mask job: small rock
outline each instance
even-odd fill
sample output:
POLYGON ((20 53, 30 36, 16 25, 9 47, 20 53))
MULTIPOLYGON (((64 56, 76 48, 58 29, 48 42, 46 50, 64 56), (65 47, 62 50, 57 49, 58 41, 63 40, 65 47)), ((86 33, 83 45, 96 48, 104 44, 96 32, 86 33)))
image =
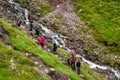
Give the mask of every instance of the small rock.
POLYGON ((13 59, 11 59, 10 62, 11 63, 9 67, 10 70, 16 70, 16 66, 13 59))
POLYGON ((35 65, 39 65, 38 64, 37 60, 36 62, 34 62, 35 65))
POLYGON ((39 65, 39 67, 42 67, 42 65, 39 65))
POLYGON ((72 80, 70 78, 67 80, 72 80))
POLYGON ((6 46, 10 49, 12 49, 12 46, 10 45, 6 46))
POLYGON ((58 55, 54 55, 57 57, 58 59, 58 55))
POLYGON ((16 39, 20 38, 18 37, 20 36, 16 36, 16 39))
POLYGON ((81 9, 77 12, 82 12, 84 10, 81 9))
POLYGON ((57 5, 57 9, 58 8, 61 6, 57 5))
POLYGON ((114 57, 117 59, 117 56, 114 57))
POLYGON ((61 56, 59 59, 62 60, 61 56))
POLYGON ((45 69, 45 73, 49 73, 49 70, 47 69, 45 69))
POLYGON ((51 50, 50 49, 46 50, 50 52, 51 50))
POLYGON ((54 72, 56 70, 54 68, 50 68, 50 71, 54 72))

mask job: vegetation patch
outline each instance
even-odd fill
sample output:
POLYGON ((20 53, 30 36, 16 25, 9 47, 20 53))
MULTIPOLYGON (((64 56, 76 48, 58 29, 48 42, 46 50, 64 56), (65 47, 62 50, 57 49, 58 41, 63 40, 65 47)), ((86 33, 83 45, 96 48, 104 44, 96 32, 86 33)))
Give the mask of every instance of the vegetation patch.
POLYGON ((85 22, 88 27, 89 25, 89 28, 93 30, 93 34, 94 36, 93 38, 98 41, 100 45, 101 45, 107 49, 110 50, 110 53, 115 55, 120 56, 119 54, 120 50, 120 41, 119 43, 120 37, 119 38, 120 34, 120 31, 119 33, 120 27, 120 16, 119 12, 120 8, 120 1, 116 0, 118 1, 106 0, 85 0, 87 1, 81 0, 74 0, 73 3, 74 10, 79 17, 85 22))
POLYGON ((22 55, 22 53, 18 51, 11 49, 3 43, 1 41, 0 44, 0 80, 17 80, 15 79, 20 80, 32 80, 30 79, 34 80, 38 80, 39 77, 39 80, 49 80, 43 76, 42 75, 42 74, 34 69, 34 67, 35 67, 33 62, 22 55), (35 74, 34 76, 34 72, 35 72, 39 75, 38 76, 37 78, 35 74), (33 66, 33 68, 30 67, 33 66))
POLYGON ((87 26, 91 27, 94 31, 94 35, 96 40, 101 43, 108 47, 112 52, 113 50, 113 53, 118 52, 120 49, 116 49, 119 50, 114 52, 114 50, 116 47, 120 47, 120 43, 117 41, 120 39, 119 34, 120 36, 119 29, 120 31, 119 22, 120 22, 119 19, 120 17, 118 13, 119 13, 118 10, 120 8, 119 5, 120 5, 119 1, 107 1, 103 0, 99 1, 100 0, 92 1, 93 0, 89 1, 89 0, 84 1, 74 0, 73 3, 74 9, 77 14, 80 18, 86 22, 90 22, 91 23, 87 26), (80 9, 82 9, 82 12, 79 12, 80 9))
POLYGON ((25 52, 25 51, 38 56, 45 64, 56 69, 58 72, 67 76, 73 80, 83 80, 79 77, 81 76, 79 76, 75 73, 69 68, 62 63, 59 59, 52 54, 48 52, 44 51, 34 42, 27 37, 26 33, 23 32, 17 29, 12 27, 10 24, 5 21, 1 19, 0 20, 0 21, 3 25, 6 32, 9 34, 10 42, 12 45, 14 47, 18 50, 24 52, 25 52), (17 35, 17 39, 16 37, 17 35))

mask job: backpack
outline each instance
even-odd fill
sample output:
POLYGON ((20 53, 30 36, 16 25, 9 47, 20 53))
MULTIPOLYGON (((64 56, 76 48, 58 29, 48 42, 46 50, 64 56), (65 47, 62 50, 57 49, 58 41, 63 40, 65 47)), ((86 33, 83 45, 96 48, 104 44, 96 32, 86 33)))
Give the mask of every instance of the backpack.
POLYGON ((79 60, 76 64, 77 67, 80 67, 81 65, 80 61, 79 60))
POLYGON ((71 62, 74 63, 75 62, 75 58, 74 55, 71 59, 71 62))

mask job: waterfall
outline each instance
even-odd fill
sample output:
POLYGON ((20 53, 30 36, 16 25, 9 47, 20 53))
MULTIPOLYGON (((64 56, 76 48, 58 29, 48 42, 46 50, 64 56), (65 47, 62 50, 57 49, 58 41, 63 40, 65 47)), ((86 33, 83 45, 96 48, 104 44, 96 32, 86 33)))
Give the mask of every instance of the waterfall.
POLYGON ((22 8, 18 3, 14 2, 14 0, 8 0, 9 3, 13 5, 15 5, 15 10, 18 10, 19 12, 15 14, 18 19, 22 21, 26 22, 27 25, 29 25, 29 23, 28 14, 29 14, 27 9, 22 8), (24 13, 24 14, 23 15, 23 13, 24 13))
MULTIPOLYGON (((42 35, 49 34, 51 34, 51 37, 54 42, 56 42, 56 44, 65 49, 68 51, 72 51, 67 47, 66 48, 65 42, 67 37, 63 36, 63 35, 52 32, 51 30, 39 23, 35 23, 38 25, 36 26, 42 27, 40 28, 44 31, 40 33, 42 33, 42 35)), ((15 6, 15 10, 16 8, 19 12, 17 15, 16 13, 17 17, 26 22, 27 26, 29 24, 28 11, 29 10, 21 8, 19 4, 16 3, 12 0, 8 0, 8 1, 11 5, 14 4, 15 6), (25 14, 22 13, 23 11, 24 13, 25 14)), ((107 70, 111 70, 119 80, 120 78, 120 72, 119 71, 112 68, 111 67, 103 66, 98 65, 88 60, 81 56, 82 60, 87 63, 89 64, 90 68, 95 69, 100 68, 98 69, 107 70)))

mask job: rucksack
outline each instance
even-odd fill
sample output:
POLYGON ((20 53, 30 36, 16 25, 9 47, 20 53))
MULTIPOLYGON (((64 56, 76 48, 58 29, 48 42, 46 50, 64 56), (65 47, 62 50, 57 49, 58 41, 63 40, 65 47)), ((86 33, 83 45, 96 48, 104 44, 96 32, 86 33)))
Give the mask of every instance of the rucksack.
POLYGON ((71 59, 71 62, 74 63, 75 62, 75 58, 74 55, 71 59))

